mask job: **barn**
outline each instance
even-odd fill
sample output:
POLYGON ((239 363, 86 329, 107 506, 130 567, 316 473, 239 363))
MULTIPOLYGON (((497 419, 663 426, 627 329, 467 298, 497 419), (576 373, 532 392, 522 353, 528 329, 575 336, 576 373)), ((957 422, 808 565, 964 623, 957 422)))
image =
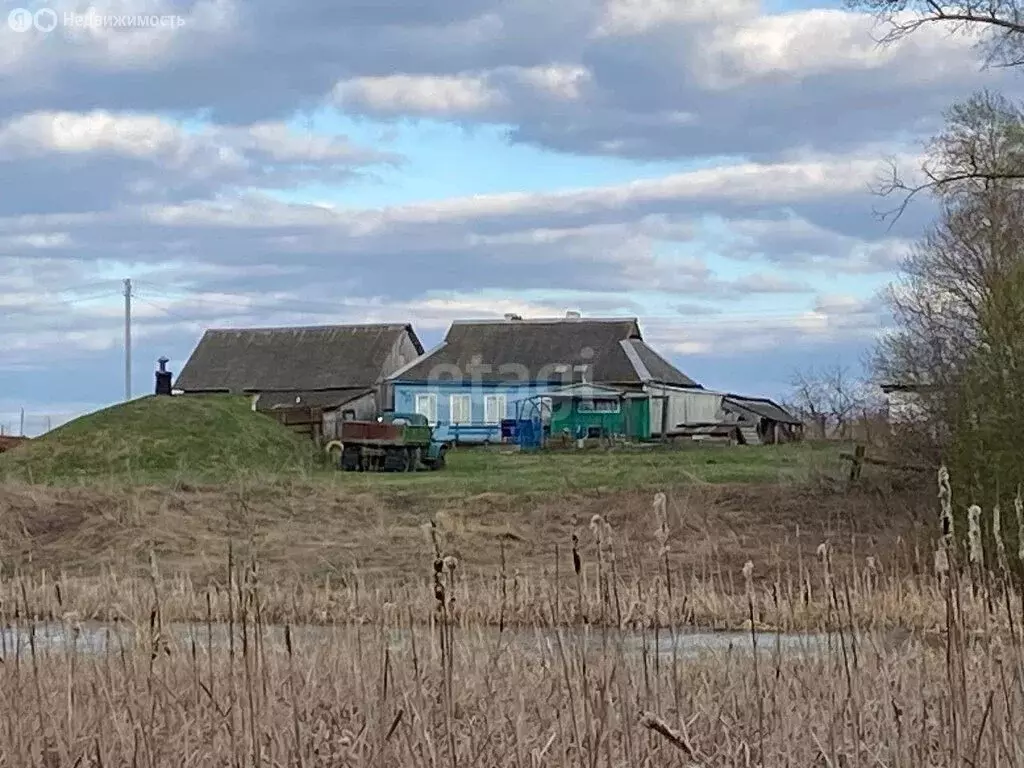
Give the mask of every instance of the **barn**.
POLYGON ((423 347, 410 324, 360 324, 301 327, 207 329, 174 383, 175 394, 235 393, 253 396, 254 409, 272 414, 301 431, 309 431, 314 438, 333 436, 339 418, 372 418, 382 409, 390 408, 389 389, 382 384, 386 377, 423 353, 423 347))

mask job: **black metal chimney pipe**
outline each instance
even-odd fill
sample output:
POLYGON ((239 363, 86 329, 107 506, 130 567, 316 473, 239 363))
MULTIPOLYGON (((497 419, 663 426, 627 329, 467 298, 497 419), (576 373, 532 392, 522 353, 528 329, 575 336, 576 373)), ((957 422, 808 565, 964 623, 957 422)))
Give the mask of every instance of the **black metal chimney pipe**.
POLYGON ((159 366, 159 370, 155 373, 156 381, 155 394, 159 396, 170 396, 172 392, 172 373, 165 368, 169 361, 166 357, 162 357, 158 360, 159 366))

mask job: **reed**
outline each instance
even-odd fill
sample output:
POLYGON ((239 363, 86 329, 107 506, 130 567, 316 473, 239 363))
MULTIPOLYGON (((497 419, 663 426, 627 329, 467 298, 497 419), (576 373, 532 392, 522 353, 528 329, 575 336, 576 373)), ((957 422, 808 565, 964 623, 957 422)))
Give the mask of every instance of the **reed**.
POLYGON ((765 572, 751 561, 728 581, 715 568, 678 574, 667 555, 663 502, 655 502, 650 546, 663 566, 650 571, 638 566, 607 516, 593 517, 589 532, 573 526, 548 570, 512 574, 464 568, 433 526, 419 577, 386 585, 353 577, 340 584, 267 580, 252 553, 232 547, 221 578, 202 585, 163 571, 154 556, 147 584, 110 572, 90 581, 45 572, 9 572, 0 577, 1 685, 8 705, 0 725, 0 765, 39 766, 470 766, 561 767, 791 765, 853 766, 1018 765, 1024 750, 1024 646, 1019 585, 1003 562, 1016 554, 1007 549, 983 562, 975 546, 987 518, 976 512, 962 542, 942 514, 932 536, 948 567, 925 573, 919 552, 883 564, 872 552, 840 555, 840 545, 823 542, 818 563, 780 562, 765 572), (691 634, 703 625, 739 629, 724 640, 691 634))

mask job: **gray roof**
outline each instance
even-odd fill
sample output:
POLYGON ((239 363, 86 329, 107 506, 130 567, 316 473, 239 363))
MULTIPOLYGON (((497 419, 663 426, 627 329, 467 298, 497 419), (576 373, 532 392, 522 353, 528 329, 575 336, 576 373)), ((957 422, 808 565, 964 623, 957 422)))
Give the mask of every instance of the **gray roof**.
POLYGON ((372 386, 387 374, 383 367, 402 334, 409 334, 418 352, 422 354, 422 347, 410 324, 375 324, 277 328, 213 329, 207 330, 179 375, 174 387, 183 391, 266 392, 322 391, 372 386))
POLYGON ((724 404, 732 404, 769 420, 784 424, 792 424, 797 425, 802 424, 802 420, 794 416, 772 400, 765 398, 756 398, 730 394, 724 398, 724 404))
POLYGON ((257 410, 274 410, 294 408, 310 408, 333 409, 373 392, 373 388, 358 387, 353 388, 318 391, 260 392, 257 404, 257 410))
POLYGON ((554 319, 459 321, 453 323, 441 345, 391 376, 394 381, 478 381, 491 383, 520 381, 569 383, 582 381, 585 375, 580 366, 587 366, 585 377, 588 382, 610 384, 636 384, 651 381, 685 387, 699 386, 645 344, 636 318, 558 318, 554 319))

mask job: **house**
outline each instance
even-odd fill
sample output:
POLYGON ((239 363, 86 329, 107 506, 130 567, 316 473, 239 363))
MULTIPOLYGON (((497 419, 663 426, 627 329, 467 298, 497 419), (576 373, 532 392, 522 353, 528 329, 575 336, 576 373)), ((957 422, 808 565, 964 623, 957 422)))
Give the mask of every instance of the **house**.
POLYGON ((287 424, 291 414, 305 414, 309 424, 317 421, 322 413, 324 435, 333 433, 338 418, 374 418, 379 411, 390 407, 389 389, 382 385, 386 377, 424 353, 422 345, 410 324, 364 324, 303 327, 212 329, 206 331, 175 381, 175 392, 187 394, 230 393, 253 395, 255 409, 276 414, 287 424))
POLYGON ((591 384, 641 396, 642 405, 635 405, 635 431, 646 436, 662 434, 676 419, 701 408, 700 402, 689 403, 687 397, 701 388, 645 343, 636 318, 582 318, 575 312, 562 318, 526 319, 510 314, 502 320, 456 321, 451 325, 442 343, 389 377, 395 409, 423 413, 445 439, 455 442, 499 442, 503 437, 502 422, 523 417, 527 404, 539 397, 544 408, 554 407, 552 392, 574 384, 591 384))

